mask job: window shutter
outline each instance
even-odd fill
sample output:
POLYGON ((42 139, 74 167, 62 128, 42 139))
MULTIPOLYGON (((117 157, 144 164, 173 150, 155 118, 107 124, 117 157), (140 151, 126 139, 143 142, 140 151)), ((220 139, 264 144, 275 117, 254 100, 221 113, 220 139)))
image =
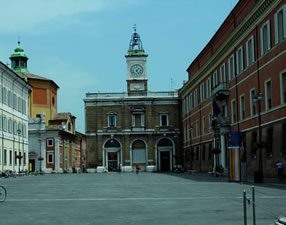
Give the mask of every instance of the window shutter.
POLYGON ((263 42, 263 27, 261 27, 260 30, 260 35, 261 49, 261 55, 264 55, 263 42))
POLYGON ((278 15, 279 14, 275 13, 274 18, 274 30, 275 36, 274 34, 275 38, 275 44, 279 43, 278 42, 278 15))
POLYGON ((285 39, 286 37, 286 5, 284 5, 282 11, 283 9, 283 31, 284 35, 283 35, 285 39))
POLYGON ((270 50, 271 46, 271 42, 270 31, 270 22, 268 19, 267 24, 267 34, 268 44, 267 42, 268 49, 266 50, 270 50))

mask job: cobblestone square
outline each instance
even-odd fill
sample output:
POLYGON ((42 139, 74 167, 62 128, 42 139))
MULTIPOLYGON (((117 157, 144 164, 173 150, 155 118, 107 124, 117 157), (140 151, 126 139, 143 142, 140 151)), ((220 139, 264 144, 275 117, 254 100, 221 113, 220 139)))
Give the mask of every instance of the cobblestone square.
MULTIPOLYGON (((251 184, 244 184, 230 183, 224 178, 209 177, 204 174, 177 174, 141 173, 137 175, 133 173, 116 173, 90 174, 57 174, 0 179, 1 184, 5 186, 8 192, 8 196, 6 202, 0 204, 1 224, 10 225, 18 224, 29 225, 45 225, 49 224, 64 225, 87 225, 91 224, 102 225, 181 225, 205 225, 209 224, 216 225, 243 225, 243 214, 242 191, 246 190, 248 198, 251 198, 251 184)), ((256 192, 256 214, 257 220, 256 224, 263 225, 273 224, 277 217, 286 214, 285 206, 286 192, 286 184, 269 183, 255 186, 256 192)), ((252 224, 252 205, 250 204, 247 211, 248 215, 248 224, 252 224)))

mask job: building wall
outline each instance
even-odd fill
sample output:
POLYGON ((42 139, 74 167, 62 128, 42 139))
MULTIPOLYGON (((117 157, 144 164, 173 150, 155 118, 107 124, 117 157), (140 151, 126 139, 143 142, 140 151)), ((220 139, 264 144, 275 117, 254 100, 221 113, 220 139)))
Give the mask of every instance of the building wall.
POLYGON ((30 100, 29 111, 32 118, 34 118, 41 114, 43 111, 45 114, 45 121, 46 125, 48 125, 48 121, 51 120, 57 111, 57 88, 52 83, 50 80, 37 80, 29 79, 29 83, 33 86, 32 91, 30 95, 30 100))
MULTIPOLYGON (((211 77, 211 84, 212 94, 217 93, 217 85, 223 82, 220 76, 220 67, 224 62, 226 67, 226 81, 228 85, 229 94, 217 101, 221 109, 226 105, 227 113, 226 117, 230 118, 229 131, 236 131, 243 132, 246 136, 246 144, 248 172, 252 175, 258 167, 258 159, 259 151, 254 147, 252 137, 252 132, 257 132, 257 138, 255 142, 259 141, 258 136, 260 126, 262 130, 262 141, 266 146, 269 141, 269 128, 273 128, 272 146, 262 148, 264 173, 267 176, 276 176, 276 169, 275 164, 277 160, 281 160, 286 164, 284 151, 281 146, 283 145, 282 128, 286 118, 285 103, 281 101, 282 91, 282 81, 280 77, 281 73, 285 71, 286 49, 286 45, 285 38, 277 44, 275 41, 275 13, 286 5, 286 1, 251 1, 241 0, 230 14, 209 43, 192 63, 188 69, 189 80, 180 91, 183 103, 184 145, 185 151, 190 151, 191 146, 199 145, 201 150, 204 142, 212 143, 214 149, 216 146, 214 140, 214 130, 208 135, 203 135, 201 126, 203 117, 212 112, 212 95, 204 99, 199 98, 201 94, 200 85, 204 83, 207 87, 206 80, 211 77), (241 71, 235 66, 234 70, 235 74, 230 80, 229 73, 229 57, 234 54, 234 62, 237 63, 240 58, 236 53, 242 45, 243 51, 243 67, 241 71), (254 89, 256 94, 260 91, 265 97, 260 101, 261 105, 261 122, 259 125, 258 103, 256 103, 256 114, 251 114, 251 108, 253 103, 250 94, 250 89, 254 89), (268 22, 269 20, 270 28, 270 49, 263 53, 262 40, 260 32, 262 27, 268 22), (253 36, 254 44, 254 61, 247 65, 247 53, 246 42, 253 36), (266 106, 267 92, 265 87, 268 80, 271 80, 272 88, 271 92, 272 96, 272 106, 270 110, 266 106), (196 120, 198 120, 200 125, 198 136, 191 137, 187 135, 188 129, 193 122, 193 130, 196 130, 196 120), (190 100, 190 95, 197 87, 199 105, 189 107, 189 103, 195 100, 190 100), (235 101, 237 121, 232 121, 232 101, 235 101), (245 105, 244 103, 245 118, 242 118, 241 96, 244 96, 245 105), (218 74, 218 84, 213 83, 214 79, 213 75, 216 70, 218 74)), ((210 169, 209 162, 205 162, 203 167, 194 163, 195 168, 201 170, 206 171, 210 169)), ((222 129, 220 129, 220 136, 226 137, 222 129)), ((221 164, 223 156, 221 152, 219 155, 221 164)), ((227 152, 227 148, 221 150, 227 152)), ((284 22, 286 17, 284 12, 284 22)), ((202 91, 206 94, 206 89, 202 91)), ((226 162, 225 169, 228 166, 226 162)), ((221 113, 218 117, 222 117, 221 113)), ((219 147, 222 147, 221 142, 219 147)))
POLYGON ((20 79, 17 75, 1 63, 0 66, 0 76, 1 74, 0 83, 0 170, 4 171, 7 170, 11 170, 16 172, 28 169, 28 118, 27 114, 29 85, 24 81, 20 79), (22 159, 17 158, 15 157, 21 155, 22 159), (12 152, 10 156, 10 151, 12 152))
POLYGON ((122 164, 124 170, 131 170, 135 166, 132 162, 132 155, 133 143, 139 140, 145 146, 146 152, 146 162, 140 164, 143 170, 158 170, 158 165, 157 152, 156 146, 159 140, 163 138, 170 140, 174 143, 174 149, 170 158, 173 166, 180 163, 179 150, 179 142, 180 138, 179 127, 179 107, 177 98, 162 99, 158 98, 143 98, 129 98, 117 100, 113 99, 106 99, 102 101, 97 98, 86 101, 86 123, 87 145, 87 168, 108 167, 104 147, 107 142, 113 139, 120 144, 119 157, 118 163, 122 164), (133 121, 132 114, 139 108, 143 109, 140 112, 144 114, 144 125, 137 127, 132 126, 133 121), (164 113, 168 114, 168 126, 160 126, 160 113, 164 113), (109 126, 108 121, 108 115, 111 113, 116 115, 116 126, 109 126), (177 156, 177 163, 175 158, 177 156))

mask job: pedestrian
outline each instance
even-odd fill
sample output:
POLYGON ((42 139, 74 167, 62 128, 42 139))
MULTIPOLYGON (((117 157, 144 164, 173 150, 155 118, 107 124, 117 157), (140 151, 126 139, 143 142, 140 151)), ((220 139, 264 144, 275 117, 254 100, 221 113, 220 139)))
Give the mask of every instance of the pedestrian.
POLYGON ((121 169, 122 165, 120 162, 118 165, 118 172, 121 173, 121 169))
POLYGON ((279 181, 282 181, 283 176, 282 172, 283 174, 283 163, 278 160, 276 163, 277 168, 278 172, 278 175, 279 181))
POLYGON ((139 164, 136 164, 136 174, 138 174, 140 169, 140 168, 139 164))

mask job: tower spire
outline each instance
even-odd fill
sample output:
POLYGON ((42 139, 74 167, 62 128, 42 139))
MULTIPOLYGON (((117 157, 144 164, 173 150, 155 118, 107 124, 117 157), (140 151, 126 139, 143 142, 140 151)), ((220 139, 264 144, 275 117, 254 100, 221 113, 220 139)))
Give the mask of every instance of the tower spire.
POLYGON ((134 24, 133 29, 134 29, 134 33, 132 34, 129 46, 128 54, 126 55, 133 56, 131 55, 135 56, 146 55, 144 49, 143 50, 143 45, 139 34, 137 32, 136 24, 134 24))

